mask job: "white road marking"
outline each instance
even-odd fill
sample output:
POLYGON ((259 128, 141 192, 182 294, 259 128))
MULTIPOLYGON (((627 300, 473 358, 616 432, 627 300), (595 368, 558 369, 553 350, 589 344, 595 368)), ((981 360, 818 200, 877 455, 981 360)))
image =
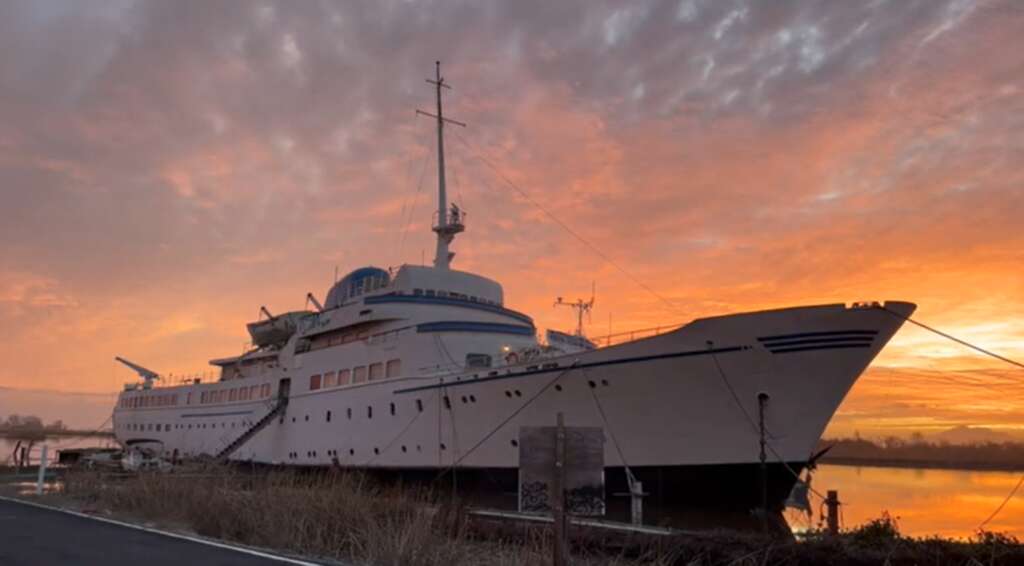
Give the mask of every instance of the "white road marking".
POLYGON ((4 496, 0 496, 0 501, 4 501, 62 513, 74 516, 168 537, 184 540, 205 545, 286 563, 302 566, 320 566, 316 563, 272 554, 249 548, 237 546, 204 538, 166 531, 83 513, 62 508, 4 496))

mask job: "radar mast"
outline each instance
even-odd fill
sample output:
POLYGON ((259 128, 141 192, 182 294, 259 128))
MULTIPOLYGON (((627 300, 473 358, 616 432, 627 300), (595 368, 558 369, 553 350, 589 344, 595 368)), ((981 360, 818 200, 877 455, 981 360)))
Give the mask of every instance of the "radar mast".
POLYGON ((440 74, 440 61, 436 61, 436 79, 425 79, 429 83, 436 86, 436 114, 429 113, 418 109, 415 113, 436 119, 437 129, 438 183, 438 207, 432 229, 437 235, 436 253, 434 260, 434 267, 440 269, 449 269, 450 263, 455 254, 449 251, 449 246, 456 235, 464 230, 464 213, 457 205, 452 204, 450 211, 447 205, 443 133, 445 123, 453 124, 461 127, 466 127, 464 123, 444 117, 442 109, 442 88, 451 89, 440 74))

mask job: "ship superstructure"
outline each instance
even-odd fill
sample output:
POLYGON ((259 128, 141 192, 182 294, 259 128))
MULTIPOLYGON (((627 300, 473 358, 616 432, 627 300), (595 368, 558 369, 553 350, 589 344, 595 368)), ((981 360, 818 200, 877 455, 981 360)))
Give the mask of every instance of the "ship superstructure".
POLYGON ((507 307, 501 284, 486 277, 452 269, 450 244, 465 228, 465 214, 446 200, 443 139, 445 124, 458 123, 444 117, 440 100, 446 84, 438 66, 436 115, 438 138, 438 205, 433 224, 437 245, 433 266, 404 265, 394 271, 370 266, 357 269, 335 282, 318 308, 267 316, 247 326, 254 346, 242 355, 211 360, 221 373, 218 381, 154 387, 153 376, 124 388, 114 412, 115 435, 121 443, 155 445, 176 458, 211 456, 276 465, 327 466, 434 474, 454 468, 463 477, 484 476, 514 486, 519 454, 518 433, 521 426, 550 426, 560 411, 568 426, 602 426, 615 440, 604 445, 609 490, 620 489, 626 469, 665 499, 695 504, 759 506, 761 415, 767 432, 769 505, 779 508, 842 399, 915 306, 907 302, 809 306, 703 318, 664 333, 600 347, 563 338, 540 344, 532 317, 507 307))

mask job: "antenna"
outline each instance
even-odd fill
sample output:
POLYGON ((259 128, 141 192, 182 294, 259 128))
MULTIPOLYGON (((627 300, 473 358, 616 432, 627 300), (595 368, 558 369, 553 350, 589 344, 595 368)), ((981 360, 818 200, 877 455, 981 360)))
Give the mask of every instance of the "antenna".
POLYGON ((448 248, 455 235, 465 230, 464 221, 465 214, 454 203, 449 212, 447 202, 444 155, 443 131, 445 123, 466 127, 464 123, 444 117, 442 109, 442 88, 451 89, 442 76, 440 70, 440 61, 436 61, 436 80, 426 79, 426 82, 436 86, 436 115, 417 109, 415 114, 435 118, 437 123, 438 149, 438 209, 436 213, 437 217, 432 229, 437 235, 437 244, 434 262, 434 267, 440 269, 448 269, 454 253, 449 252, 448 248))
POLYGON ((562 306, 571 308, 575 310, 577 318, 577 326, 575 335, 579 337, 584 337, 583 328, 583 317, 586 313, 588 323, 591 319, 591 314, 595 301, 596 284, 592 281, 592 296, 587 302, 582 299, 578 299, 574 302, 568 302, 558 296, 553 306, 557 307, 562 306))

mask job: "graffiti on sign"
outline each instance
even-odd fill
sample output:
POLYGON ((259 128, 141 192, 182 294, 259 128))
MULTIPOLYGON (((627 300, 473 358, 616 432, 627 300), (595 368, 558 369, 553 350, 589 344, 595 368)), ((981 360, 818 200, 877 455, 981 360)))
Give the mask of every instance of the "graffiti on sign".
MULTIPOLYGON (((600 516, 605 514, 604 461, 604 439, 603 429, 596 427, 565 427, 564 460, 564 483, 566 510, 575 515, 600 516)), ((547 513, 552 512, 553 488, 555 484, 557 433, 557 427, 521 427, 519 433, 519 511, 547 513)))

